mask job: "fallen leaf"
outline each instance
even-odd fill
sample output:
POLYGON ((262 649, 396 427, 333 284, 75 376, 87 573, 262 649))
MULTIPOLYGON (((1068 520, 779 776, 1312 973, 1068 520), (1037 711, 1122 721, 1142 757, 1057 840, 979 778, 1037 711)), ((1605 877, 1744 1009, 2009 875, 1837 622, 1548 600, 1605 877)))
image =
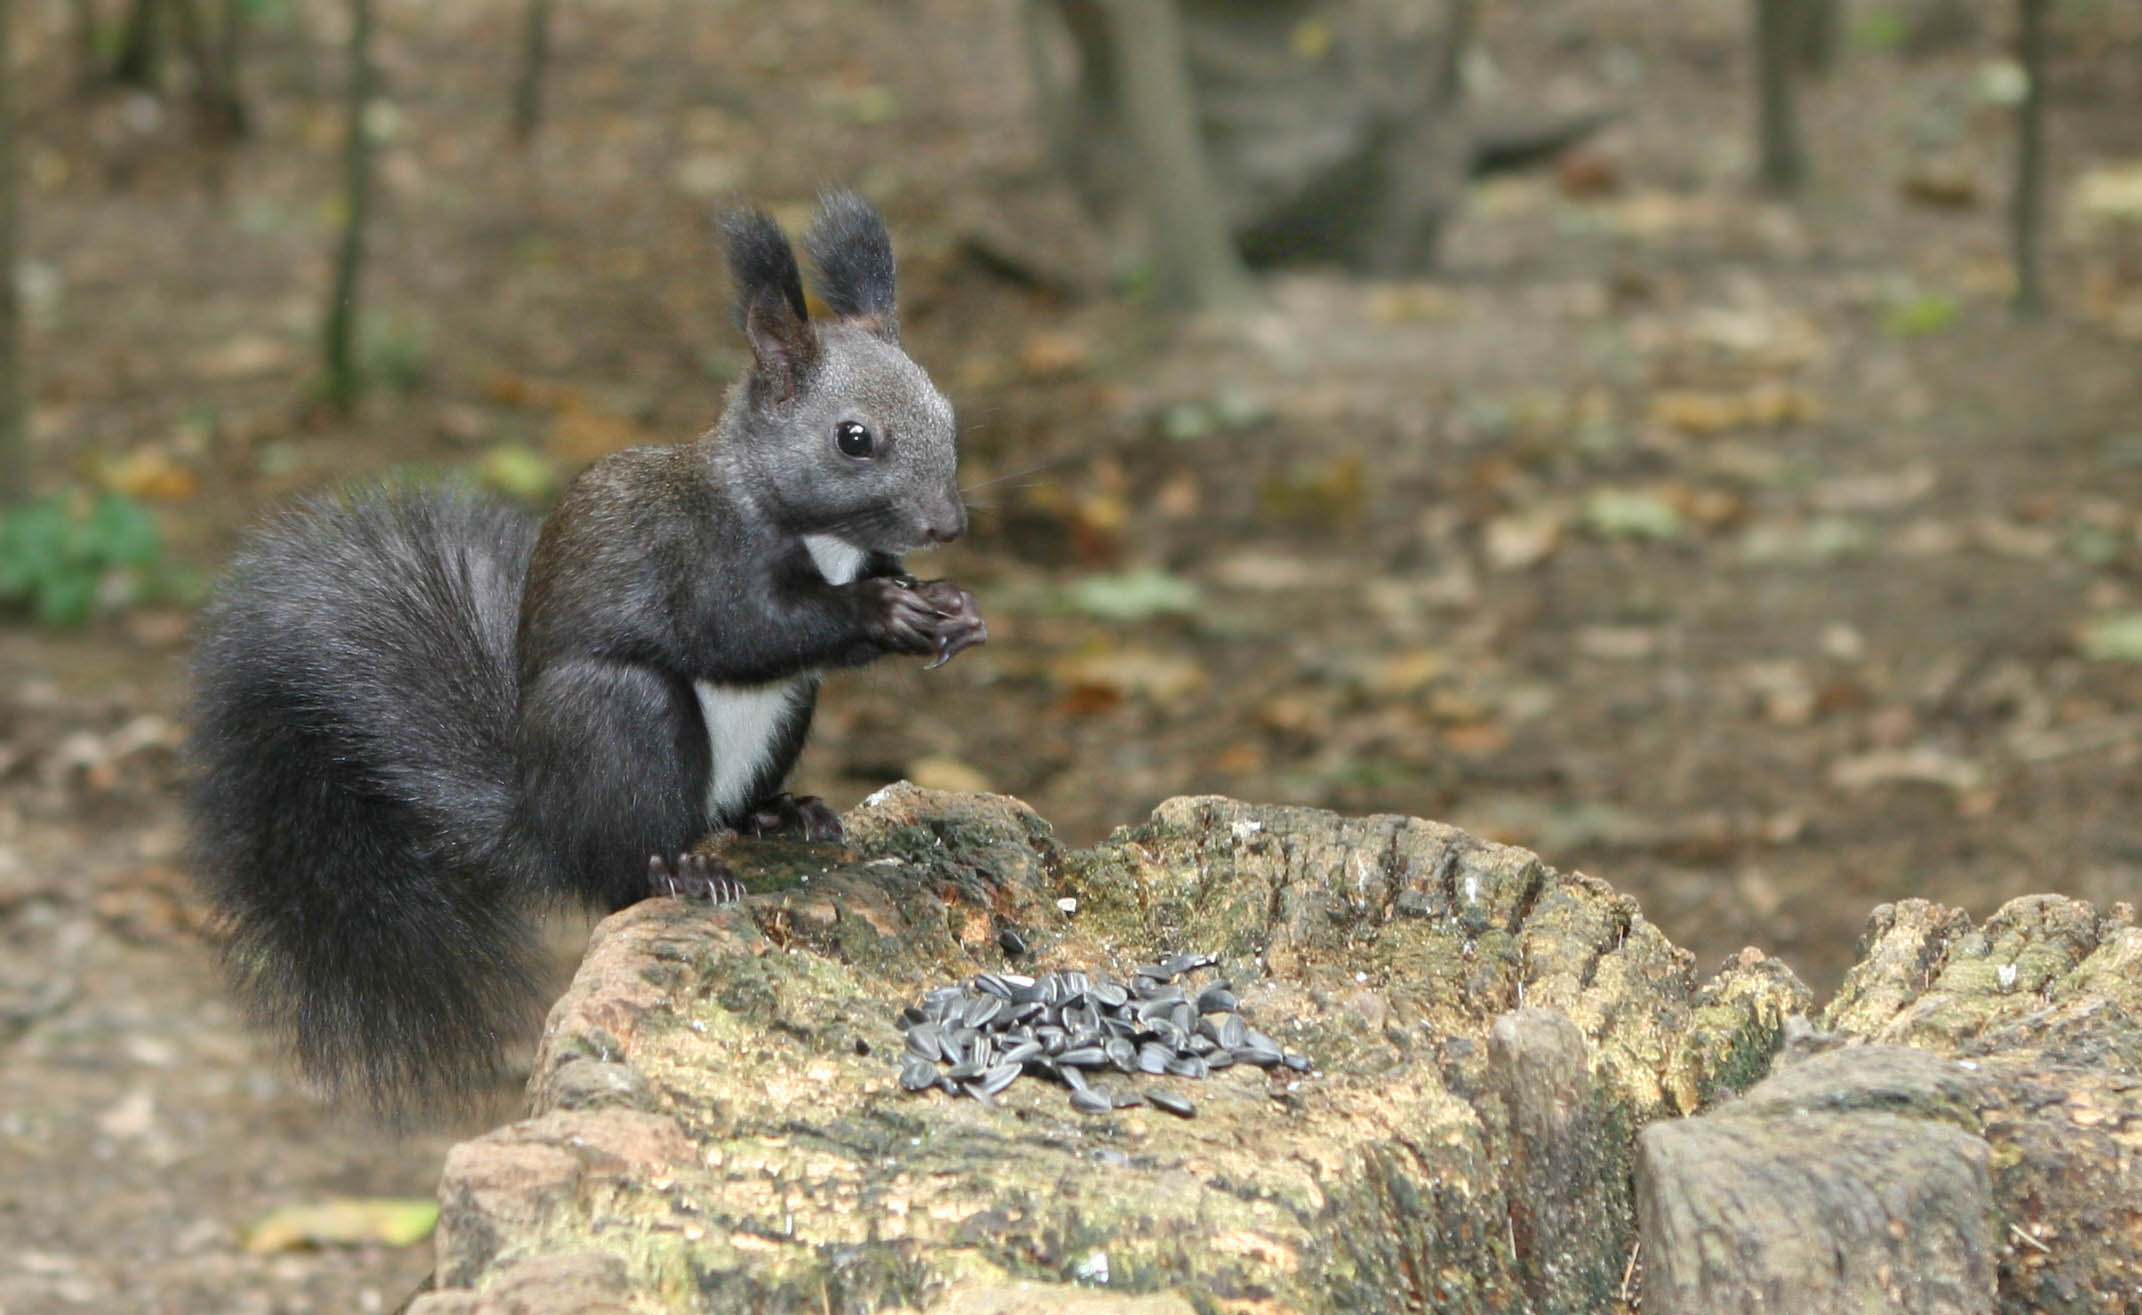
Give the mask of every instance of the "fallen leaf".
POLYGON ((103 468, 101 483, 111 490, 137 499, 180 503, 193 498, 198 491, 198 479, 192 471, 174 460, 167 450, 159 446, 143 446, 133 450, 118 461, 103 468))
POLYGON ((2130 611, 2107 614, 2092 618, 2084 623, 2079 634, 2079 645, 2084 655, 2092 660, 2118 661, 2142 663, 2142 612, 2130 611))
POLYGON ((1891 783, 1918 783, 1942 786, 1961 794, 1977 791, 1985 785, 1985 770, 1978 764, 1931 747, 1901 750, 1879 751, 1840 759, 1830 768, 1829 779, 1835 787, 1856 792, 1891 783))
POLYGON ((603 456, 634 446, 642 436, 639 427, 629 418, 591 409, 573 407, 560 412, 553 422, 546 446, 549 455, 567 465, 577 467, 591 463, 603 456))
POLYGON ((1386 657, 1377 662, 1368 674, 1367 685, 1373 693, 1388 698, 1412 695, 1429 687, 1450 669, 1449 656, 1441 650, 1422 648, 1386 657))
POLYGON ((1058 660, 1050 669, 1058 683, 1074 690, 1101 689, 1124 695, 1137 695, 1159 703, 1173 703, 1202 687, 1208 679, 1205 669, 1193 659, 1135 646, 1078 654, 1058 660))
POLYGON ((1822 410, 1819 400, 1803 390, 1772 383, 1733 393, 1674 390, 1663 391, 1652 398, 1652 419, 1700 438, 1740 429, 1777 428, 1809 423, 1819 418, 1822 410))
POLYGON ((1937 482, 1937 474, 1932 464, 1918 463, 1899 470, 1831 478, 1818 483, 1813 490, 1813 502, 1820 510, 1835 512, 1886 510, 1917 502, 1932 492, 1937 482))
POLYGON ((524 445, 509 443, 497 445, 487 450, 478 463, 477 474, 479 481, 486 487, 531 503, 544 501, 556 491, 560 481, 555 464, 542 454, 524 445))
POLYGON ((1511 737, 1508 727, 1496 722, 1480 722, 1470 724, 1446 726, 1441 731, 1442 742, 1446 748, 1462 757, 1485 757, 1499 753, 1508 747, 1511 737))
POLYGON ((1616 661, 1643 661, 1655 656, 1661 648, 1661 633, 1654 628, 1633 626, 1585 626, 1576 631, 1575 644, 1580 655, 1597 659, 1616 661))
POLYGON ((246 333, 194 357, 194 371, 209 380, 229 381, 275 373, 291 367, 298 361, 298 348, 284 340, 246 333))
POLYGON ((1952 324, 1960 312, 1960 305, 1954 297, 1941 293, 1924 293, 1895 299, 1886 307, 1882 322, 1883 331, 1893 337, 1907 338, 1926 336, 1942 331, 1952 324))
POLYGON ((1498 571, 1518 571, 1530 568, 1552 556, 1561 547, 1567 514, 1559 509, 1537 509, 1532 511, 1502 515, 1490 520, 1483 529, 1482 552, 1489 566, 1498 571))
POLYGON ((1588 501, 1586 511, 1587 522, 1594 532, 1609 538, 1621 537, 1667 539, 1679 536, 1684 529, 1682 516, 1667 499, 1655 493, 1610 488, 1597 490, 1588 501))
POLYGON ((437 1200, 410 1198, 338 1198, 282 1207, 257 1218, 245 1231, 240 1244, 246 1252, 256 1255, 311 1247, 372 1244, 407 1247, 430 1237, 439 1217, 437 1200))
POLYGON ((1059 331, 1043 331, 1030 334, 1023 344, 1020 356, 1022 370, 1030 377, 1046 377, 1066 375, 1082 370, 1091 363, 1091 347, 1087 340, 1075 334, 1059 331))
POLYGON ((1158 615, 1195 613, 1200 603, 1200 592, 1194 583, 1153 567, 1141 567, 1128 572, 1092 575, 1077 581, 1065 592, 1070 607, 1099 619, 1125 621, 1143 620, 1158 615))
POLYGON ((1979 199, 1979 181, 1967 166, 1943 162, 1931 162, 1919 165, 1906 174, 1900 184, 1900 190, 1906 199, 1920 205, 1946 209, 1967 209, 1976 205, 1979 199))
POLYGON ((2086 171, 2075 184, 2071 206, 2076 217, 2087 224, 2142 224, 2142 160, 2086 171))

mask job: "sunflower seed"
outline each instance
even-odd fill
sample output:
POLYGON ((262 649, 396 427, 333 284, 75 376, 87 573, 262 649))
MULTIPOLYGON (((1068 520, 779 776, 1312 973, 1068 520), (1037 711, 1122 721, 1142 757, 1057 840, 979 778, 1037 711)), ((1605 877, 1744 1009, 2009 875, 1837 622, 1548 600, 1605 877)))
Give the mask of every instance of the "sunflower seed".
POLYGON ((1177 1056, 1165 1064, 1165 1071, 1172 1075, 1204 1080, 1209 1074, 1210 1067, 1206 1060, 1197 1056, 1177 1056))
POLYGON ((1230 1012, 1238 1007, 1237 999, 1229 988, 1224 984, 1215 984, 1206 988, 1199 993, 1195 1002, 1198 1013, 1203 1014, 1230 1012))
POLYGON ((942 1057, 941 1032, 935 1023, 923 1023, 910 1028, 906 1035, 906 1049, 924 1060, 934 1062, 942 1057))
POLYGON ((1137 1057, 1138 1067, 1147 1074, 1156 1075, 1163 1074, 1176 1059, 1174 1051, 1168 1047, 1154 1043, 1148 1043, 1140 1047, 1137 1057))
POLYGON ((1083 1113, 1097 1114, 1110 1112, 1115 1107, 1113 1101, 1107 1094, 1089 1089, 1073 1089, 1070 1095, 1070 1102, 1073 1108, 1083 1113))
POLYGON ((963 1014, 963 1021, 966 1026, 974 1028, 984 1027, 1003 1012, 1006 1000, 993 994, 981 994, 970 1002, 963 1014))
POLYGON ((1195 1116, 1195 1106, 1190 1100, 1170 1091, 1157 1089, 1146 1093, 1146 1101, 1156 1107, 1183 1118, 1191 1118, 1195 1116))
POLYGON ((1002 1052, 998 1057, 1000 1065, 1020 1065, 1043 1054, 1044 1048, 1040 1042, 1031 1039, 1021 1041, 1002 1052))
POLYGON ((1021 1075, 1024 1067, 1018 1062, 1005 1062, 997 1065, 984 1073, 979 1084, 983 1090, 992 1095, 1001 1092, 1021 1075))
POLYGON ((903 1056, 899 1078, 900 1086, 909 1091, 924 1091, 935 1085, 938 1079, 938 1071, 934 1063, 918 1055, 903 1056))
POLYGON ((1307 1072, 1311 1070, 1312 1063, 1308 1057, 1298 1052, 1288 1051, 1283 1054, 1283 1060, 1287 1067, 1299 1072, 1307 1072))

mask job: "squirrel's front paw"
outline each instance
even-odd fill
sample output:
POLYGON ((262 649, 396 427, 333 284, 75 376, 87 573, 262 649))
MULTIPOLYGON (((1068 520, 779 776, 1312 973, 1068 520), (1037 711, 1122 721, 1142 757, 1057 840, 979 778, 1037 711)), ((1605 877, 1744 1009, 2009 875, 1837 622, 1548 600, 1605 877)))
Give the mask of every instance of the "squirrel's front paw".
POLYGON ((886 650, 918 654, 933 653, 937 647, 937 627, 940 623, 938 611, 921 591, 894 577, 876 577, 859 582, 869 607, 868 631, 872 640, 886 650))
POLYGON ((814 843, 840 843, 844 837, 843 827, 838 813, 817 796, 797 796, 784 792, 756 803, 741 829, 750 834, 761 836, 792 836, 814 843))
POLYGON ((749 892, 720 860, 710 855, 684 852, 671 860, 658 854, 650 856, 648 871, 649 896, 666 896, 724 904, 737 903, 749 892))
POLYGON ((935 660, 928 665, 932 668, 942 666, 961 650, 987 641, 988 630, 971 593, 948 580, 939 579, 916 584, 913 591, 930 604, 935 614, 935 660))

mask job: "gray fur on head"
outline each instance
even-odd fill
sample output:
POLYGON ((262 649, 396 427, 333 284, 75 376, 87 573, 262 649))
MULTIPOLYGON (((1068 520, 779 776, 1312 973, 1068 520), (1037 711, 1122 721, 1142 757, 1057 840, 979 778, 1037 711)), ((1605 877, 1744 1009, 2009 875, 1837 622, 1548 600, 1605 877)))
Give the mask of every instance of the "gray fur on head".
POLYGON ((719 427, 714 453, 731 487, 751 489, 759 506, 793 534, 829 535, 867 551, 901 554, 956 536, 965 525, 956 479, 956 428, 950 404, 897 342, 892 247, 876 211, 850 190, 826 192, 807 238, 825 302, 838 318, 813 323, 793 312, 788 285, 794 257, 773 221, 754 211, 723 220, 754 363, 719 427), (843 424, 861 425, 870 437, 870 452, 862 458, 842 450, 838 440, 843 424))

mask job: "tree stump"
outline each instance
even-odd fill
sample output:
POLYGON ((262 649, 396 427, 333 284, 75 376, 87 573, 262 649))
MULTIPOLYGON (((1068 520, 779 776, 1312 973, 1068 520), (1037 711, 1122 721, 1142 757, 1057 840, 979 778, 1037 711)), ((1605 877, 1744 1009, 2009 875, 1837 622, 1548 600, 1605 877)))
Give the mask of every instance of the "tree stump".
POLYGON ((1809 993, 1780 962, 1746 950, 1709 980, 1606 883, 1431 822, 1178 798, 1090 851, 1062 851, 1041 819, 1015 800, 900 787, 884 789, 848 816, 846 848, 735 841, 723 853, 758 894, 729 909, 651 900, 607 919, 546 1029, 531 1085, 532 1117, 455 1148, 442 1176, 437 1284, 413 1312, 1022 1310, 1157 1315, 1199 1311, 1601 1312, 1625 1309, 1642 1284, 1647 1315, 1697 1291, 1713 1310, 1818 1308, 1757 1304, 1768 1270, 1710 1263, 1777 1221, 1852 1234, 1857 1250, 1775 1294, 1884 1292, 1882 1309, 2099 1309, 2050 1298, 2133 1281, 2136 1014, 2133 921, 2057 901, 2008 910, 1978 931, 1927 906, 1887 909, 1820 1035, 1803 1023, 1809 993), (1111 1075, 1110 1082, 1194 1100, 1193 1119, 1146 1106, 1080 1114, 1061 1088, 1027 1075, 985 1102, 902 1090, 900 1010, 934 987, 987 973, 1106 972, 1117 981, 1174 950, 1212 953, 1249 1023, 1310 1060, 1309 1071, 1238 1064, 1205 1077, 1111 1075), (1983 960, 2036 1007, 1974 1013, 1973 1044, 2027 1046, 1964 1060, 1907 1049, 1946 1026, 1927 989, 1983 960), (1770 1194, 1717 1200, 1726 1172, 1770 1194))

